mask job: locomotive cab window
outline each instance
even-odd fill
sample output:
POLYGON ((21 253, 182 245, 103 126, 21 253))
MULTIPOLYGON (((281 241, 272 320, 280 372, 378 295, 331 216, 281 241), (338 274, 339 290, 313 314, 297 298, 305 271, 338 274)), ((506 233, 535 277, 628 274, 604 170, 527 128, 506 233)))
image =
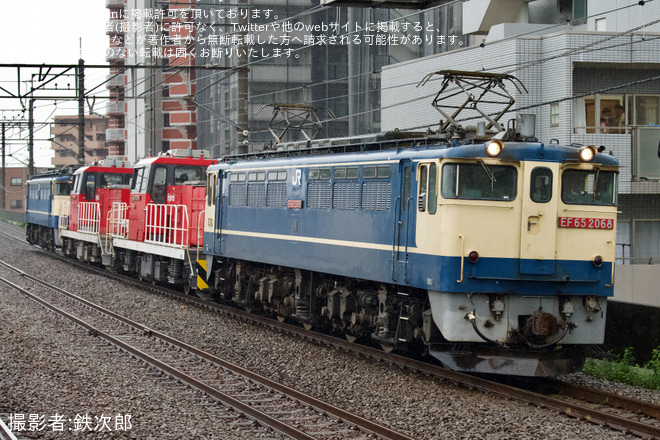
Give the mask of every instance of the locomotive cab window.
POLYGON ((85 198, 89 201, 94 201, 95 199, 96 178, 96 174, 88 174, 86 175, 85 184, 85 194, 84 192, 85 198))
POLYGON ((207 178, 207 191, 206 189, 207 197, 207 205, 210 206, 215 203, 215 197, 216 191, 217 179, 218 173, 208 173, 207 178))
POLYGON ((419 177, 418 211, 423 212, 427 211, 430 214, 435 214, 437 207, 437 168, 436 164, 433 163, 429 164, 424 164, 420 166, 419 177))
POLYGON ((142 194, 147 192, 148 183, 149 175, 149 168, 143 167, 135 168, 132 180, 131 192, 138 193, 142 194))
POLYGON ((120 186, 129 184, 131 175, 127 174, 109 173, 104 173, 100 175, 101 177, 101 187, 104 188, 120 187, 120 186))
POLYGON ((562 201, 567 204, 614 206, 617 202, 617 191, 616 172, 612 171, 602 171, 598 167, 592 170, 574 169, 568 169, 563 172, 562 177, 562 201))
POLYGON ((532 200, 537 203, 546 203, 550 201, 552 197, 552 186, 553 178, 552 171, 548 168, 541 167, 532 169, 530 187, 530 196, 532 200))
POLYGON ((71 191, 75 194, 79 194, 80 193, 80 189, 82 178, 81 180, 81 175, 74 175, 73 178, 73 184, 72 182, 73 191, 71 191))
POLYGON ((163 204, 166 202, 167 194, 167 168, 163 167, 157 167, 154 174, 153 183, 151 194, 152 200, 157 204, 163 204))
POLYGON ((54 194, 58 196, 65 196, 70 195, 71 191, 71 182, 66 181, 64 182, 56 182, 55 185, 54 190, 54 194))
POLYGON ((494 201, 511 201, 515 199, 517 194, 517 168, 507 165, 490 165, 482 161, 476 163, 449 163, 442 166, 442 176, 441 193, 443 198, 451 199, 489 200, 494 201))
POLYGON ((198 182, 204 180, 203 174, 203 170, 198 167, 183 167, 179 166, 174 169, 174 185, 182 185, 188 182, 198 182))

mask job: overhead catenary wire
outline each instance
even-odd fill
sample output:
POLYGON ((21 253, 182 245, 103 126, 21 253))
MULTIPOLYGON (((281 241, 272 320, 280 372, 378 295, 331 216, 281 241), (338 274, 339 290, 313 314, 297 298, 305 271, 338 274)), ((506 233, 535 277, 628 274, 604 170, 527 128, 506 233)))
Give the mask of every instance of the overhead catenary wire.
MULTIPOLYGON (((279 92, 284 92, 301 89, 313 87, 319 85, 330 83, 333 81, 338 81, 345 80, 350 77, 343 78, 337 79, 332 79, 321 82, 314 83, 288 89, 279 92)), ((293 16, 278 20, 277 22, 282 22, 304 16, 304 15, 308 15, 321 10, 327 9, 327 7, 313 8, 302 13, 293 16)), ((217 74, 225 76, 214 83, 212 83, 206 87, 211 87, 216 83, 228 77, 227 72, 222 72, 217 74)), ((614 9, 610 11, 606 11, 605 13, 609 13, 624 9, 630 7, 637 5, 627 5, 622 7, 614 9)), ((394 20, 399 20, 408 18, 412 16, 417 16, 421 13, 414 13, 404 16, 394 20)), ((250 66, 265 60, 257 60, 246 64, 244 66, 250 66)), ((338 96, 326 98, 329 100, 341 98, 347 95, 338 96)), ((352 77, 371 74, 373 72, 365 72, 352 77)), ((295 50, 303 50, 307 47, 304 46, 295 50)), ((555 27, 560 25, 553 25, 548 27, 551 28, 555 27)), ((357 115, 369 112, 362 112, 360 113, 355 113, 357 115)), ((202 105, 203 105, 208 103, 197 102, 202 105)), ((202 78, 198 78, 192 82, 197 81, 202 78)), ((360 92, 363 93, 367 93, 371 91, 360 92)), ((346 117, 351 117, 351 115, 347 115, 346 117)), ((237 68, 243 67, 241 66, 237 66, 237 68)), ((204 79, 208 79, 208 76, 204 78, 204 79)), ((146 91, 143 95, 147 95, 146 91)), ((276 23, 276 22, 271 22, 271 24, 276 23)), ((533 32, 535 33, 539 31, 538 30, 533 32)), ((233 72, 228 73, 233 75, 233 72)), ((346 34, 355 33, 353 32, 349 33, 346 34)), ((203 89, 198 91, 202 91, 203 89)))
MULTIPOLYGON (((331 79, 311 84, 306 84, 302 86, 288 89, 284 91, 298 90, 302 88, 307 88, 330 83, 334 81, 340 81, 359 76, 372 74, 372 72, 365 72, 362 73, 338 79, 331 79)), ((403 105, 410 102, 421 99, 425 99, 433 95, 428 95, 412 100, 391 105, 391 106, 380 107, 379 109, 353 113, 342 117, 343 118, 348 118, 359 115, 393 107, 399 105, 403 105)), ((636 3, 631 5, 626 5, 597 15, 601 15, 607 13, 614 12, 628 8, 638 6, 636 3)), ((571 55, 569 54, 561 54, 554 56, 555 58, 549 58, 542 60, 537 60, 537 63, 543 63, 550 59, 555 59, 557 57, 571 55)), ((509 66, 513 68, 512 72, 515 72, 517 68, 527 68, 524 66, 529 66, 529 63, 522 63, 518 66, 509 66)), ((330 100, 343 98, 349 95, 341 95, 324 99, 326 100, 330 100)), ((222 75, 226 76, 228 72, 218 72, 218 76, 222 75)), ((502 66, 498 67, 492 67, 487 70, 501 69, 502 66)), ((629 30, 617 35, 623 35, 633 31, 629 30)), ((256 61, 246 64, 246 66, 252 65, 260 61, 256 61)), ((373 92, 370 90, 359 92, 360 93, 368 93, 373 92)), ((594 48, 591 50, 602 50, 605 48, 594 48)), ((617 36, 609 36, 607 39, 615 38, 617 36)), ((199 81, 201 77, 189 82, 199 81)), ((281 20, 293 19, 293 17, 289 17, 281 20)), ((312 13, 316 11, 311 10, 305 12, 312 13)), ((548 27, 551 28, 562 25, 555 25, 548 27)), ((540 32, 537 30, 528 34, 536 33, 540 32)), ((508 38, 518 38, 522 35, 516 35, 518 36, 508 38)), ((297 50, 303 50, 307 47, 302 47, 297 50)), ((410 14, 409 16, 420 14, 416 13, 414 14, 410 14)), ((327 9, 326 8, 319 8, 319 10, 327 9)), ((405 85, 410 85, 415 83, 409 83, 405 85)), ((94 88, 93 90, 97 89, 100 85, 94 88)), ((645 3, 648 3, 654 0, 650 0, 645 3)), ((311 101, 312 104, 318 101, 311 101)), ((592 44, 598 44, 598 42, 594 42, 592 44)), ((262 97, 267 95, 258 95, 262 97)), ((152 130, 155 128, 147 129, 148 130, 152 130)), ((382 90, 386 90, 389 88, 385 88, 382 90)), ((127 123, 131 123, 131 121, 127 121, 127 123)), ((143 94, 146 96, 146 92, 143 94)), ((203 105, 205 103, 199 103, 203 105)), ((213 85, 212 83, 209 87, 213 85)), ((568 99, 573 99, 569 97, 568 99)))

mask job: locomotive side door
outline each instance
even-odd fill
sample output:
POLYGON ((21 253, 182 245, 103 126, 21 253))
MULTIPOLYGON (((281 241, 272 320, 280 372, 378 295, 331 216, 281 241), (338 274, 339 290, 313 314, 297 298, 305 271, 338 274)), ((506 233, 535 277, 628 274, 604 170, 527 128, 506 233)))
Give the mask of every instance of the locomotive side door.
POLYGON ((414 208, 412 187, 413 181, 412 162, 409 158, 399 161, 399 173, 400 179, 399 194, 395 201, 395 215, 393 229, 392 272, 392 277, 393 281, 397 281, 406 280, 408 259, 408 248, 413 232, 412 228, 414 224, 414 208))
POLYGON ((522 178, 522 203, 520 265, 520 274, 529 274, 552 275, 555 271, 557 223, 557 214, 559 194, 558 183, 558 164, 535 162, 523 162, 521 171, 522 178))
POLYGON ((212 248, 212 253, 216 255, 221 255, 221 249, 223 217, 223 177, 224 173, 221 169, 216 172, 209 172, 207 176, 207 203, 205 233, 205 243, 208 238, 212 248))

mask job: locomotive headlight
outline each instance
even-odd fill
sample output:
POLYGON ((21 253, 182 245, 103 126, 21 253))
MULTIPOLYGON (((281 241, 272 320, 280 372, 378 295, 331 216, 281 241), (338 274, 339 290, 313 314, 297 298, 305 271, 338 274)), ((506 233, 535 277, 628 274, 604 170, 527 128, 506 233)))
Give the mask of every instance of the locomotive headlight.
POLYGON ((499 155, 501 152, 503 148, 503 143, 497 139, 486 144, 485 147, 486 154, 491 157, 495 157, 499 155))
POLYGON ((587 162, 591 161, 594 157, 598 149, 594 146, 588 146, 583 148, 579 151, 579 153, 580 159, 585 162, 587 162))

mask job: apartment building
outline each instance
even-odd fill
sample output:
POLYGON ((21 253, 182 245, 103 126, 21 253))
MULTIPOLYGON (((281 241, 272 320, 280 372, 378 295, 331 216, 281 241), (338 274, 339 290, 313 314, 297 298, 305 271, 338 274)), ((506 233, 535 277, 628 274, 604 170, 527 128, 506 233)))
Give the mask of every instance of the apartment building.
POLYGON ((171 149, 197 148, 195 92, 196 88, 196 72, 193 51, 195 42, 194 9, 195 1, 169 0, 105 0, 110 16, 106 28, 110 40, 106 59, 112 65, 106 84, 111 97, 106 110, 109 120, 106 138, 110 155, 125 156, 132 162, 147 155, 154 154, 171 149))
MULTIPOLYGON (((50 131, 51 141, 51 148, 55 154, 51 162, 57 169, 67 165, 78 163, 79 150, 78 141, 78 115, 66 116, 59 116, 54 116, 50 131)), ((106 145, 106 135, 108 124, 108 118, 98 115, 88 115, 84 117, 85 125, 84 131, 85 135, 84 163, 87 164, 104 159, 108 154, 108 148, 106 145)))

